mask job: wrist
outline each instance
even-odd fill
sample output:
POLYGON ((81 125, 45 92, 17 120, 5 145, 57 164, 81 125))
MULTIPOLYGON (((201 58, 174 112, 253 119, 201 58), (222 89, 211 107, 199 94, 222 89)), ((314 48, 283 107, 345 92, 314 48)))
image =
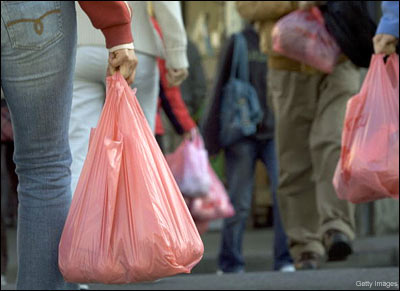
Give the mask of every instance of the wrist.
POLYGON ((115 46, 109 49, 110 54, 112 52, 116 52, 114 51, 122 49, 127 49, 134 50, 134 46, 133 43, 126 43, 128 44, 123 44, 115 46))

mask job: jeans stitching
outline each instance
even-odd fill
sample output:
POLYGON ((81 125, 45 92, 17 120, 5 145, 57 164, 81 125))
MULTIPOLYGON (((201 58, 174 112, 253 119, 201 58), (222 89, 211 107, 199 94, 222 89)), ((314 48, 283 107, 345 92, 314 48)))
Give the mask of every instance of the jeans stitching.
POLYGON ((13 21, 9 21, 7 24, 7 27, 9 27, 16 24, 26 22, 33 22, 34 24, 34 29, 37 34, 40 35, 43 33, 44 26, 41 20, 47 16, 54 13, 61 13, 61 10, 59 9, 55 9, 47 12, 40 17, 36 19, 18 19, 13 21))
MULTIPOLYGON (((2 5, 2 10, 4 9, 6 15, 8 16, 4 19, 5 29, 8 33, 11 46, 16 49, 35 50, 41 50, 49 46, 54 43, 58 42, 63 37, 62 28, 62 13, 60 3, 60 1, 54 1, 53 7, 54 9, 48 11, 38 18, 28 19, 30 18, 24 18, 16 20, 11 20, 6 22, 11 14, 7 9, 10 4, 18 4, 20 1, 17 3, 7 3, 7 5, 2 5), (40 43, 30 43, 24 44, 17 41, 18 39, 15 35, 13 27, 14 24, 28 22, 33 22, 34 27, 36 34, 40 35, 43 31, 43 24, 41 21, 47 16, 53 14, 58 14, 58 18, 56 22, 58 27, 57 26, 57 31, 54 32, 50 39, 43 41, 40 43)), ((26 2, 25 0, 21 2, 26 2)), ((3 12, 2 17, 3 19, 3 12)))

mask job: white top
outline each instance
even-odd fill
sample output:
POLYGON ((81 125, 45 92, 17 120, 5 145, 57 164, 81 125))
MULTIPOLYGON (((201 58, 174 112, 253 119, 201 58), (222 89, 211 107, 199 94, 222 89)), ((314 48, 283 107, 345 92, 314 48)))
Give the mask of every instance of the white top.
MULTIPOLYGON (((132 22, 132 28, 135 50, 142 53, 161 58, 166 59, 166 66, 169 68, 186 68, 189 66, 186 53, 187 39, 182 17, 181 9, 179 1, 152 1, 155 16, 163 33, 164 43, 163 42, 154 28, 147 10, 149 1, 126 1, 130 4, 133 13, 132 22)), ((100 30, 94 28, 89 19, 77 3, 76 7, 78 27, 78 46, 101 46, 105 47, 105 40, 103 35, 100 30)))

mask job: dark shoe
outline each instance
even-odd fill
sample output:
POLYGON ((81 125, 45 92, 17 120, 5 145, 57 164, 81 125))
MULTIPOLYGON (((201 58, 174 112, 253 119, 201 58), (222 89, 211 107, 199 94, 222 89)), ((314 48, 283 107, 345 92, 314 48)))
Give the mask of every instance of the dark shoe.
POLYGON ((319 268, 321 260, 321 256, 315 253, 311 252, 306 252, 301 254, 299 258, 296 260, 295 265, 296 270, 300 271, 303 270, 315 270, 319 268))
POLYGON ((330 230, 325 233, 324 238, 324 243, 327 253, 328 257, 328 261, 341 261, 346 260, 349 255, 353 253, 351 242, 349 238, 343 233, 339 231, 335 230, 330 230))

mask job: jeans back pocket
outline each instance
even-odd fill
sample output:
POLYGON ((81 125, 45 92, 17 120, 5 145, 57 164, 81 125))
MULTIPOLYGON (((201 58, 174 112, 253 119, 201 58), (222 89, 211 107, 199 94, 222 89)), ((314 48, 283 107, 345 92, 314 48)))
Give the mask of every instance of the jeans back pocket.
POLYGON ((60 1, 2 1, 2 16, 13 48, 36 50, 41 50, 53 43, 62 38, 62 22, 60 1))

